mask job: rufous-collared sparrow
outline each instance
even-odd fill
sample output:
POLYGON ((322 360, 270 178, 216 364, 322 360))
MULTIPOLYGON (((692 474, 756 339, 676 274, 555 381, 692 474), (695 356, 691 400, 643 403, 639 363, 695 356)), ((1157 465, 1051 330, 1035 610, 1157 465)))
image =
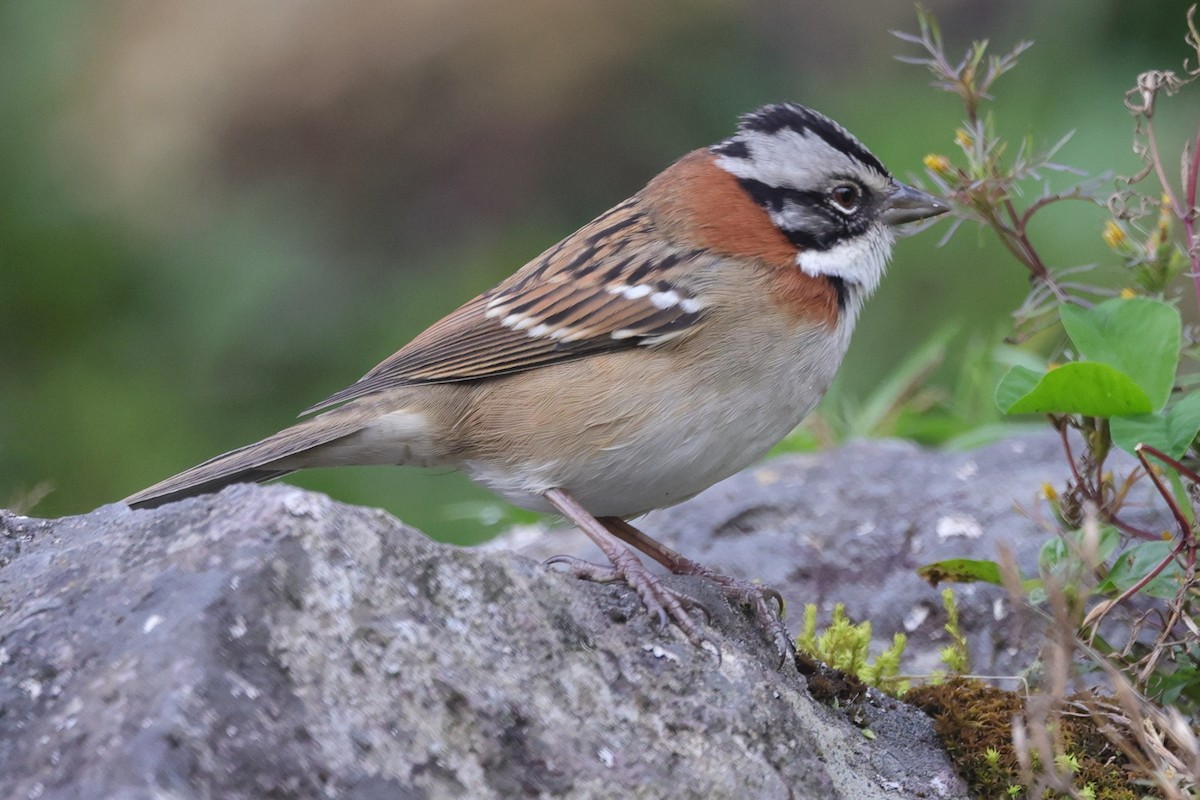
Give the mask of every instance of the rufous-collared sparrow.
POLYGON ((455 467, 519 507, 560 513, 586 533, 610 559, 611 568, 560 557, 581 578, 626 581, 661 621, 672 620, 698 645, 704 639, 689 597, 664 585, 626 545, 631 545, 677 573, 707 575, 756 612, 783 653, 789 643, 773 604, 783 602, 772 589, 718 575, 644 535, 624 520, 680 502, 757 461, 811 412, 835 375, 864 302, 878 285, 890 256, 894 226, 942 214, 949 207, 923 191, 898 183, 876 157, 838 123, 799 105, 778 103, 745 115, 731 138, 683 156, 637 193, 538 256, 505 281, 441 319, 354 384, 304 412, 324 412, 251 445, 226 453, 127 498, 133 508, 151 507, 239 482, 266 481, 303 468, 371 464, 455 467))

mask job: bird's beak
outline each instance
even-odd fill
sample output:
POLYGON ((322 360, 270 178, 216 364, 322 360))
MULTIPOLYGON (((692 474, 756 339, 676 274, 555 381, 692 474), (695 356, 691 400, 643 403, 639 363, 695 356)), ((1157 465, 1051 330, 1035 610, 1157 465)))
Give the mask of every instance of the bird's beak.
POLYGON ((895 191, 883 202, 881 218, 886 225, 893 226, 926 219, 948 212, 950 208, 947 203, 922 190, 904 184, 899 182, 895 191))

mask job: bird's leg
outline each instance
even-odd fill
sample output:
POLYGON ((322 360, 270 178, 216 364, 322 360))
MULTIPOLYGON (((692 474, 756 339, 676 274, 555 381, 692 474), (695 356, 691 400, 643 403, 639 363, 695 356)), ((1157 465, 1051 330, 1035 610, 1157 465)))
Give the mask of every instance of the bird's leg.
POLYGON ((606 582, 621 580, 635 590, 649 613, 657 617, 663 627, 671 620, 680 628, 694 645, 702 647, 706 641, 701 628, 688 613, 688 608, 698 607, 696 601, 684 594, 665 586, 659 578, 648 571, 639 558, 569 494, 561 489, 553 488, 543 493, 548 502, 589 537, 611 562, 611 569, 566 556, 557 556, 547 560, 548 564, 562 563, 568 565, 571 574, 584 579, 606 582))
POLYGON ((648 536, 621 518, 615 517, 604 517, 597 520, 613 535, 644 553, 675 574, 702 576, 717 583, 728 597, 741 604, 752 608, 759 623, 772 639, 782 658, 786 658, 793 648, 792 640, 782 621, 784 602, 780 593, 773 588, 749 581, 739 580, 716 572, 688 558, 648 536))

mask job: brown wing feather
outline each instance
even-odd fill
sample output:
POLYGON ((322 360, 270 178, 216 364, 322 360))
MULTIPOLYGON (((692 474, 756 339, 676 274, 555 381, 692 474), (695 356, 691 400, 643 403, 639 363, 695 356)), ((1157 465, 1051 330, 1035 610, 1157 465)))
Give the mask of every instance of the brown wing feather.
POLYGON ((635 197, 619 205, 535 259, 496 288, 468 302, 433 325, 354 384, 306 410, 305 414, 400 385, 478 380, 519 372, 608 351, 656 344, 687 332, 701 317, 704 310, 678 278, 668 281, 668 270, 682 258, 677 249, 657 236, 635 197))

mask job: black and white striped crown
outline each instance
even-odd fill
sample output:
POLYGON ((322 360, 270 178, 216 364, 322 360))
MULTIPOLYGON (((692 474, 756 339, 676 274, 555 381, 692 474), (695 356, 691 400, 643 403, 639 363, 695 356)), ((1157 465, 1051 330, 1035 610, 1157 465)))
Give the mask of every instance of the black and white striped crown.
MULTIPOLYGON (((818 137, 831 147, 850 156, 884 176, 891 176, 883 164, 857 138, 835 121, 809 108, 793 103, 781 103, 767 105, 743 115, 739 120, 738 133, 755 133, 771 135, 785 130, 792 131, 802 136, 812 135, 818 137)), ((751 158, 751 152, 745 137, 736 134, 711 148, 712 152, 733 158, 751 158)))

